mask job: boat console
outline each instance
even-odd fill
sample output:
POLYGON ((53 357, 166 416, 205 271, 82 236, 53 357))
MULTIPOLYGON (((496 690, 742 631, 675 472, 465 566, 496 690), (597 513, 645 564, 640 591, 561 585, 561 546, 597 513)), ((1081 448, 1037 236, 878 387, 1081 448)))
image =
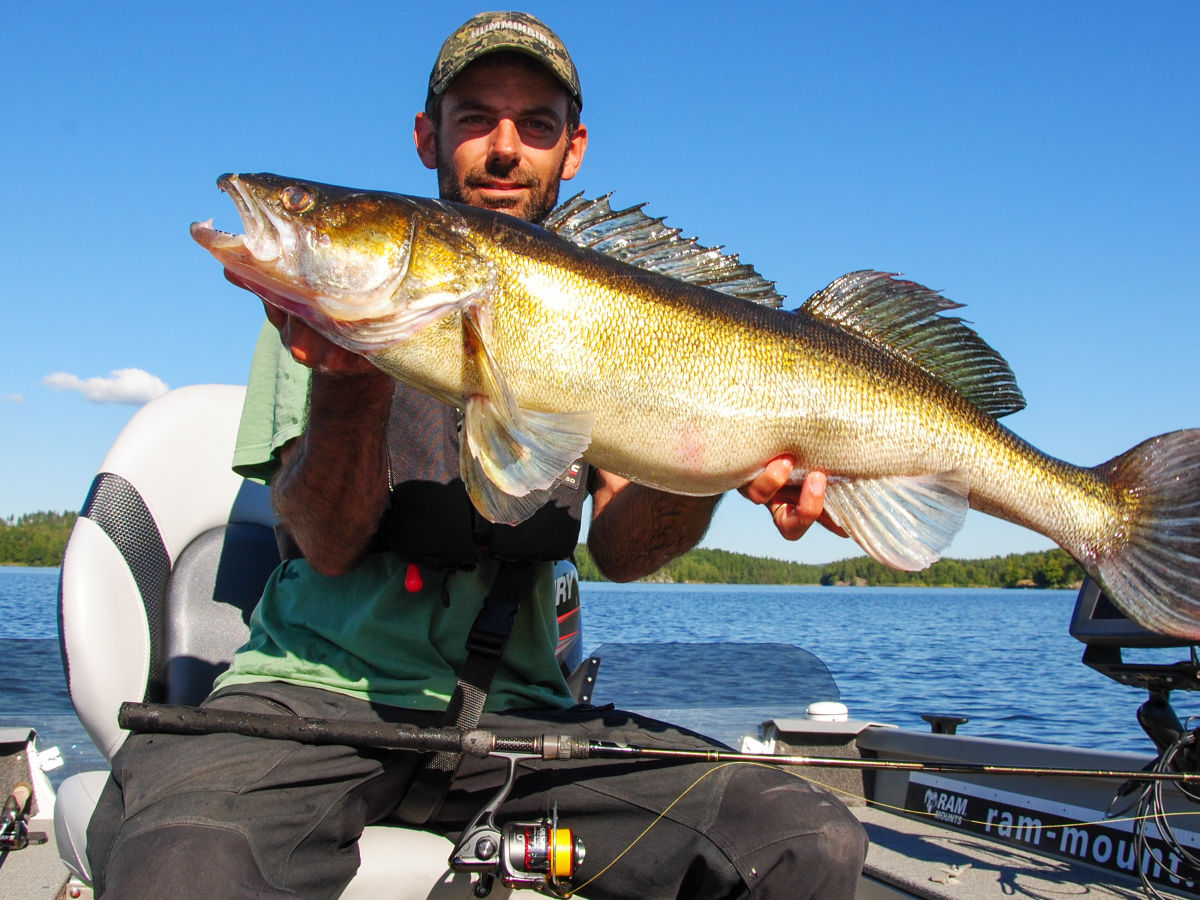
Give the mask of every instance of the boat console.
POLYGON ((1169 694, 1175 690, 1193 691, 1200 688, 1200 659, 1197 647, 1185 640, 1152 632, 1125 616, 1090 577, 1084 583, 1078 596, 1070 625, 1070 634, 1085 644, 1082 661, 1088 666, 1122 684, 1142 688, 1150 695, 1138 712, 1138 721, 1161 753, 1174 744, 1186 731, 1169 703, 1169 694), (1188 659, 1168 663, 1155 660, 1130 661, 1125 658, 1125 650, 1188 648, 1188 659))

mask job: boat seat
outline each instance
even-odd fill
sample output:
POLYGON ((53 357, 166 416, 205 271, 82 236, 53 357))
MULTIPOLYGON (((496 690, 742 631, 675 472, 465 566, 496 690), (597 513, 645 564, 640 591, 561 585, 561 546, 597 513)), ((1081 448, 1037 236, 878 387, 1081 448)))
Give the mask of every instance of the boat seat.
MULTIPOLYGON (((127 734, 117 726, 117 710, 124 700, 198 704, 248 634, 249 616, 271 571, 280 562, 267 488, 233 474, 230 463, 245 390, 241 385, 197 385, 174 390, 141 408, 120 433, 102 463, 69 540, 62 563, 59 598, 62 653, 70 695, 82 725, 103 755, 110 760, 127 734)), ((368 826, 359 844, 360 870, 342 897, 449 898, 473 896, 470 878, 446 870, 452 843, 441 836, 400 827, 368 826)), ((55 807, 55 829, 60 857, 75 876, 90 885, 85 831, 106 777, 106 772, 84 772, 63 781, 55 807)), ((510 896, 498 883, 492 897, 510 896)), ((516 891, 511 896, 537 896, 530 891, 516 891)))

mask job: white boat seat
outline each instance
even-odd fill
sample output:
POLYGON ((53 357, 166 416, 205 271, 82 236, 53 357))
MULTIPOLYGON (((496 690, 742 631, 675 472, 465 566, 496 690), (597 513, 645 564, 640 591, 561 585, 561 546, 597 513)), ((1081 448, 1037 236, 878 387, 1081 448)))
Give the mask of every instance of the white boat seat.
MULTIPOLYGON (((236 476, 229 467, 245 388, 231 385, 196 385, 172 391, 140 409, 120 433, 102 463, 64 554, 60 586, 60 615, 63 655, 70 694, 81 723, 104 756, 110 760, 126 736, 116 722, 120 702, 131 700, 194 704, 208 694, 213 681, 248 635, 248 618, 267 578, 279 561, 267 488, 236 476)), ((446 871, 451 843, 443 837, 399 827, 369 826, 359 843, 361 869, 343 897, 444 898, 473 896, 469 878, 446 871)), ((90 885, 85 831, 108 772, 75 774, 60 786, 55 812, 55 827, 60 857, 74 875, 90 885)), ((498 884, 491 896, 501 898, 510 894, 498 884)))

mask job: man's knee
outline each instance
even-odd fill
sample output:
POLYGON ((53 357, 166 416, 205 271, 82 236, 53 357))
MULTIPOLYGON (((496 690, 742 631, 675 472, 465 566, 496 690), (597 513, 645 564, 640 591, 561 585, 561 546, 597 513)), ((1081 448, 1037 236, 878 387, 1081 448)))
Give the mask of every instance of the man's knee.
POLYGON ((820 821, 809 820, 805 830, 780 837, 775 843, 758 848, 741 866, 751 897, 766 900, 777 898, 821 900, 851 900, 855 895, 865 859, 868 841, 864 828, 850 812, 838 804, 830 807, 820 821))
POLYGON ((753 897, 822 898, 853 898, 869 845, 865 829, 847 807, 825 790, 818 789, 788 773, 762 771, 746 774, 751 785, 742 784, 737 799, 747 853, 738 863, 753 897))
POLYGON ((231 897, 286 897, 294 894, 269 883, 262 873, 246 838, 234 829, 193 824, 177 824, 152 828, 117 841, 108 859, 95 861, 97 896, 115 899, 183 895, 200 900, 226 900, 231 897))
POLYGON ((810 862, 818 867, 818 871, 826 873, 828 883, 850 886, 850 897, 862 871, 869 843, 865 828, 845 806, 839 803, 831 805, 820 828, 815 834, 815 841, 809 851, 810 862))

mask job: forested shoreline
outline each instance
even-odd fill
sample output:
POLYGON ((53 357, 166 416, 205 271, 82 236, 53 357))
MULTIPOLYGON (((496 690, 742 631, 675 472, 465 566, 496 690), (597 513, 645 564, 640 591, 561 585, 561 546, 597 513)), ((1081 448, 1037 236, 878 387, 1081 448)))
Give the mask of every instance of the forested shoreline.
POLYGON ((76 512, 57 512, 41 511, 0 520, 0 565, 35 566, 56 567, 60 565, 67 541, 77 517, 76 512))
MULTIPOLYGON (((673 561, 645 581, 675 583, 764 584, 947 587, 1068 588, 1078 587, 1085 575, 1075 561, 1061 549, 973 560, 943 559, 922 572, 908 573, 888 568, 864 556, 819 565, 805 564, 710 549, 696 549, 673 561)), ((37 512, 0 521, 0 565, 58 566, 77 514, 73 512, 37 512)), ((583 544, 575 552, 581 580, 604 581, 583 544)))
MULTIPOLYGON (((822 564, 805 564, 752 556, 713 549, 696 549, 669 563, 644 582, 782 585, 827 585, 941 587, 1062 588, 1078 588, 1084 577, 1083 569, 1064 551, 1056 548, 1046 551, 972 560, 942 559, 922 572, 901 572, 863 556, 822 564)), ((582 581, 605 581, 583 544, 577 546, 576 559, 582 581)))

